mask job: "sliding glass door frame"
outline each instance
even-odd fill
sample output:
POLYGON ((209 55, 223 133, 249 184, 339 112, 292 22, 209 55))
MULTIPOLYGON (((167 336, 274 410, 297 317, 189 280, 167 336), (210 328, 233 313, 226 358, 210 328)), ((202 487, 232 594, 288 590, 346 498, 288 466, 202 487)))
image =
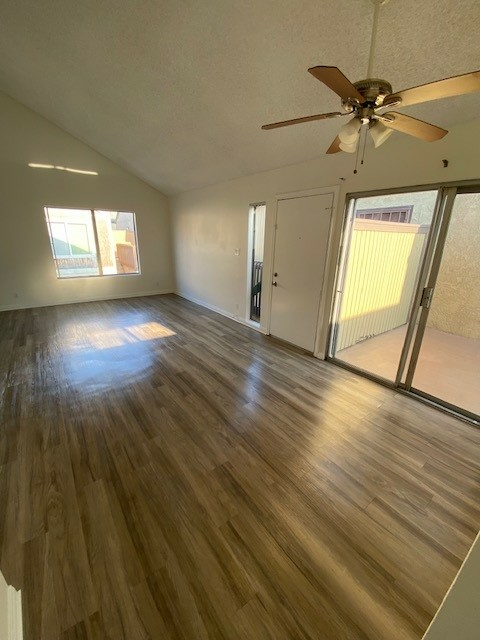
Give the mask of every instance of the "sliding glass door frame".
POLYGON ((426 287, 426 304, 422 305, 420 316, 404 385, 405 390, 436 404, 440 404, 457 415, 460 414, 468 419, 478 426, 480 423, 477 415, 464 408, 460 408, 419 389, 414 386, 414 377, 431 307, 431 303, 442 263, 443 255, 449 232, 455 200, 458 195, 469 193, 480 193, 480 182, 473 185, 446 188, 444 197, 445 201, 444 210, 439 231, 439 236, 434 248, 434 253, 426 287))
POLYGON ((344 219, 336 275, 331 317, 328 335, 327 360, 370 379, 434 405, 438 408, 479 426, 478 416, 472 413, 415 388, 412 383, 426 327, 432 299, 441 264, 454 204, 457 194, 468 193, 480 193, 480 181, 463 181, 455 183, 444 183, 347 194, 344 212, 344 219), (418 275, 404 342, 399 361, 395 380, 392 381, 343 361, 335 356, 335 348, 338 331, 338 324, 351 242, 355 205, 356 201, 361 198, 394 194, 410 193, 428 190, 438 190, 432 221, 418 275))
MULTIPOLYGON (((436 238, 431 238, 431 249, 428 262, 426 266, 428 270, 426 279, 424 280, 425 286, 419 286, 416 297, 420 296, 417 307, 417 313, 411 313, 410 325, 413 325, 412 332, 412 338, 419 310, 420 315, 409 361, 404 387, 409 392, 412 387, 412 382, 420 350, 426 327, 431 304, 440 267, 446 238, 457 191, 456 186, 441 190, 441 209, 438 219, 436 238)), ((396 383, 400 384, 400 380, 403 371, 398 370, 396 383)), ((410 349, 411 342, 403 348, 410 349)), ((405 356, 405 364, 407 359, 405 356)))
POLYGON ((438 243, 443 233, 445 239, 447 225, 445 225, 445 214, 448 214, 449 221, 455 195, 456 187, 450 188, 439 188, 430 231, 419 274, 409 319, 406 336, 400 358, 396 376, 394 386, 410 390, 410 384, 413 377, 414 367, 409 379, 413 359, 417 361, 421 343, 419 339, 420 333, 422 339, 425 330, 427 317, 434 288, 434 282, 432 285, 432 273, 433 263, 437 254, 438 243), (406 381, 402 384, 402 379, 408 360, 409 364, 406 381), (413 342, 412 352, 409 360, 409 353, 413 342), (415 330, 418 318, 418 324, 416 334, 415 330))
POLYGON ((344 215, 344 221, 340 245, 339 256, 336 270, 335 279, 334 296, 331 315, 331 319, 328 334, 328 342, 326 351, 327 359, 332 357, 332 350, 336 343, 338 328, 338 323, 336 320, 340 313, 340 308, 346 275, 346 271, 348 262, 354 221, 353 214, 355 207, 356 198, 347 196, 344 215))

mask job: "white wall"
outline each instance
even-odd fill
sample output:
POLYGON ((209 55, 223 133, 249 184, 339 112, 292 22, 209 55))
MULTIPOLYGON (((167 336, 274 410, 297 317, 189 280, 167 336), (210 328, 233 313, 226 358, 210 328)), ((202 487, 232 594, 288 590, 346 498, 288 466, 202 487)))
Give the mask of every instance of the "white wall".
POLYGON ((480 533, 471 548, 462 566, 437 613, 424 636, 424 640, 478 640, 480 634, 480 533))
POLYGON ((0 638, 3 640, 21 640, 23 636, 22 611, 21 592, 15 590, 13 586, 8 586, 1 572, 0 573, 0 638))
POLYGON ((173 272, 170 231, 166 197, 162 194, 21 104, 0 93, 0 310, 96 299, 102 299, 171 291, 173 287, 173 272), (43 209, 45 205, 62 207, 95 208, 136 212, 140 260, 142 273, 138 276, 111 276, 107 278, 57 279, 43 209), (29 168, 28 162, 50 164, 97 171, 99 176, 74 174, 63 171, 29 168))
MULTIPOLYGON (((433 143, 426 143, 397 133, 379 149, 368 148, 365 163, 359 170, 358 175, 353 174, 354 156, 343 153, 242 178, 175 196, 170 199, 177 289, 179 294, 201 302, 228 315, 243 320, 247 315, 247 241, 249 204, 266 201, 267 207, 264 282, 271 281, 271 266, 276 194, 336 185, 340 185, 340 196, 336 214, 332 253, 328 273, 328 292, 327 299, 331 299, 336 259, 346 194, 353 192, 480 178, 480 155, 475 140, 480 140, 480 120, 453 128, 443 140, 433 143), (449 159, 448 169, 443 167, 442 159, 449 159), (240 248, 240 255, 235 255, 235 248, 240 248)), ((269 295, 264 295, 261 327, 266 330, 269 310, 269 295)), ((330 309, 322 309, 323 340, 326 339, 326 323, 330 309)))

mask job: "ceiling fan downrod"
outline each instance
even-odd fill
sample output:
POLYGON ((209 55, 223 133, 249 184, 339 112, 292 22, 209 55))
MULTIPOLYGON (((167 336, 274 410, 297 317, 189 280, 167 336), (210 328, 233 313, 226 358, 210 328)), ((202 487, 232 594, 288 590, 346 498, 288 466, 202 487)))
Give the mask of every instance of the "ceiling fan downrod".
POLYGON ((374 12, 370 48, 367 71, 367 78, 371 77, 373 69, 373 62, 376 43, 376 39, 378 27, 378 22, 380 7, 386 5, 390 0, 371 0, 374 5, 374 12))

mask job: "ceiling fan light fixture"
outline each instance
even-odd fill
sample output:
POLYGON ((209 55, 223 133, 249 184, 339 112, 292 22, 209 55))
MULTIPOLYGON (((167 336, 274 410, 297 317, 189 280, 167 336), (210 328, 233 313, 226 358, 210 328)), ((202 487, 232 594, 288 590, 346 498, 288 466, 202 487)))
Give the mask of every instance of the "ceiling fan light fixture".
POLYGON ((358 139, 361 126, 361 122, 359 118, 355 117, 350 120, 340 128, 338 135, 341 142, 348 146, 349 145, 355 144, 355 147, 358 139))
POLYGON ((357 147, 359 136, 352 142, 348 143, 346 143, 341 141, 339 145, 339 148, 343 151, 349 153, 355 153, 357 147))
POLYGON ((381 121, 378 120, 370 126, 370 133, 374 143, 375 148, 377 148, 385 142, 390 136, 393 132, 393 130, 385 126, 381 121))

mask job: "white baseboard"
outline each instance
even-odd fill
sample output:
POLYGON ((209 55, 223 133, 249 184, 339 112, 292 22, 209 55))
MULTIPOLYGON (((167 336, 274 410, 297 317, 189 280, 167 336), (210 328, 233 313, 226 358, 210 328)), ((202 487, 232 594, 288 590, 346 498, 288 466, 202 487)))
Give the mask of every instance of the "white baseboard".
POLYGON ((160 290, 137 292, 129 294, 121 294, 107 297, 103 296, 80 298, 82 299, 76 298, 58 301, 51 301, 43 302, 40 304, 27 304, 21 305, 17 304, 9 305, 0 305, 0 312, 5 311, 26 309, 50 306, 56 306, 79 303, 103 301, 128 298, 142 297, 175 293, 174 289, 167 289, 165 290, 160 290))
POLYGON ((252 322, 228 312, 220 308, 210 304, 206 302, 184 293, 179 291, 173 292, 180 297, 206 308, 212 311, 250 328, 251 328, 265 335, 266 335, 265 329, 252 322))

